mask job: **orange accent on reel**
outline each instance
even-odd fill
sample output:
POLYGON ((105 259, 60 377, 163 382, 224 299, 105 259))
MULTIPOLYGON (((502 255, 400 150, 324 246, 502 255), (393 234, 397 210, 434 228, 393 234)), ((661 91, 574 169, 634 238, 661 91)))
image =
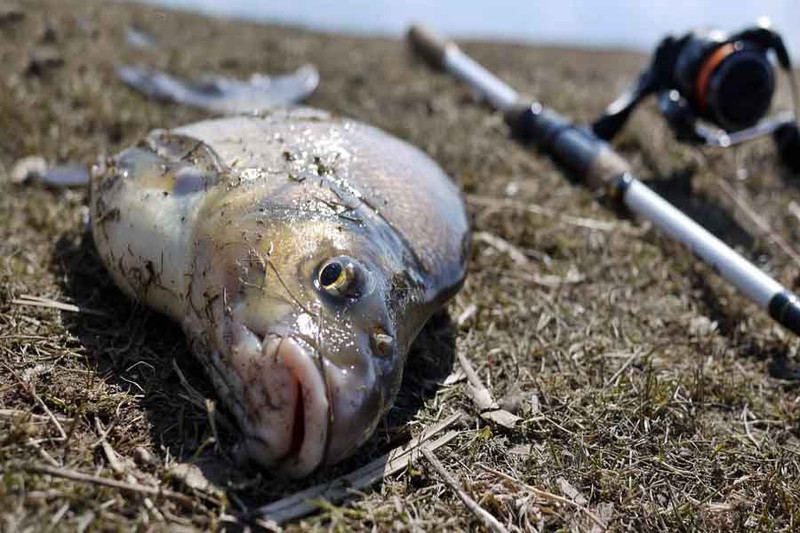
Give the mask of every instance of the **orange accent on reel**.
POLYGON ((736 48, 733 43, 727 43, 717 48, 703 63, 698 73, 695 89, 696 102, 701 112, 705 112, 706 102, 706 95, 709 81, 713 72, 722 62, 728 56, 735 52, 736 48))

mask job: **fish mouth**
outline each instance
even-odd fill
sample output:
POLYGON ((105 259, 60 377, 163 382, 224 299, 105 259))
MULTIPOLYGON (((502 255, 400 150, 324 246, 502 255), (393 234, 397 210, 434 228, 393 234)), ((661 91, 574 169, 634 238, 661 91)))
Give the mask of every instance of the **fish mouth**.
POLYGON ((269 334, 261 340, 248 329, 233 351, 233 369, 241 386, 237 414, 245 436, 242 450, 249 458, 264 466, 297 479, 306 476, 324 464, 334 464, 347 457, 372 434, 383 412, 385 398, 378 381, 378 375, 368 353, 355 352, 347 365, 336 358, 336 364, 314 345, 300 336, 269 334))
POLYGON ((274 467, 292 477, 300 478, 309 474, 324 462, 328 438, 330 419, 330 406, 324 374, 316 360, 305 346, 292 337, 269 336, 264 340, 261 363, 253 370, 258 374, 242 381, 259 384, 248 388, 246 399, 249 413, 244 427, 246 436, 245 444, 249 456, 265 466, 274 467))

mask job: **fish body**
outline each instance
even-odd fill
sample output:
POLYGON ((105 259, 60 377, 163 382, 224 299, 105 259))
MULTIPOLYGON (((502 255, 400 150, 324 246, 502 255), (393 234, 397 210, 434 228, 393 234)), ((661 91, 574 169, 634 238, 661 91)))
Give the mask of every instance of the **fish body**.
POLYGON ((427 319, 456 292, 464 280, 469 243, 468 222, 462 196, 444 172, 425 153, 375 128, 308 108, 256 116, 238 116, 206 121, 171 130, 153 130, 146 139, 94 169, 91 184, 92 232, 102 259, 121 290, 181 323, 195 355, 201 360, 218 393, 242 427, 245 454, 267 467, 275 467, 298 477, 345 458, 370 436, 382 415, 391 407, 399 386, 409 346, 427 319))

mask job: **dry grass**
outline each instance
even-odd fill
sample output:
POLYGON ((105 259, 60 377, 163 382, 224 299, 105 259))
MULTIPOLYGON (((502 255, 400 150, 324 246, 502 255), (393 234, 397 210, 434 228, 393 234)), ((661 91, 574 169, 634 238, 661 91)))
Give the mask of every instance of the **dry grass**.
MULTIPOLYGON (((399 41, 333 36, 90 1, 24 1, 21 21, 0 14, 0 178, 0 514, 3 530, 216 529, 262 505, 361 467, 457 411, 465 412, 454 439, 435 453, 458 487, 509 530, 597 530, 606 523, 610 530, 796 530, 800 519, 800 395, 795 381, 798 343, 677 245, 602 205, 590 192, 572 185, 548 160, 509 141, 503 124, 462 86, 414 61, 399 41), (462 324, 438 316, 415 344, 398 404, 375 437, 356 458, 302 482, 293 483, 234 464, 235 432, 175 325, 125 299, 106 275, 84 230, 86 192, 12 186, 4 181, 15 160, 36 153, 54 162, 89 162, 134 141, 150 128, 176 125, 200 118, 200 112, 146 102, 114 80, 112 68, 120 60, 149 62, 180 72, 216 71, 229 74, 288 70, 308 61, 319 65, 323 83, 309 104, 376 124, 424 148, 464 185, 477 232, 470 277, 449 310, 462 324), (457 366, 456 354, 466 355, 500 407, 523 418, 510 430, 480 418, 464 382, 441 384, 457 366), (129 23, 149 30, 162 42, 162 49, 143 53, 126 48, 122 35, 129 23), (31 54, 46 47, 57 51, 63 61, 30 72, 31 54), (73 307, 58 309, 31 304, 31 297, 63 303, 73 307), (495 202, 513 191, 513 202, 495 202)), ((639 113, 618 144, 642 178, 794 290, 800 288, 799 268, 730 196, 731 190, 792 249, 800 242, 798 177, 784 174, 766 141, 737 152, 750 177, 736 180, 731 153, 699 155, 672 140, 651 107, 639 113)), ((645 57, 624 53, 467 43, 464 48, 506 80, 583 121, 597 113, 644 63, 645 57)), ((289 529, 477 529, 481 524, 424 458, 417 458, 401 471, 342 506, 319 502, 320 513, 290 524, 289 529)))

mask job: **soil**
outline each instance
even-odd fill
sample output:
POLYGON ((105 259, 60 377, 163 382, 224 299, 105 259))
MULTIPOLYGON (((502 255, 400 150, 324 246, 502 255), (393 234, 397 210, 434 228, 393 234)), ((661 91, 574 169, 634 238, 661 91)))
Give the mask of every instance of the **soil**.
MULTIPOLYGON (((569 178, 544 155, 510 140, 502 120, 465 86, 419 62, 401 40, 324 34, 294 28, 221 20, 137 5, 83 0, 35 0, 0 4, 0 460, 0 528, 6 531, 236 529, 254 508, 355 470, 453 413, 463 411, 456 438, 435 452, 463 490, 510 530, 591 531, 600 522, 612 530, 796 530, 800 521, 800 398, 796 367, 799 342, 679 245, 569 178), (87 191, 11 183, 12 168, 25 156, 41 156, 50 164, 90 164, 131 144, 152 129, 177 126, 209 116, 202 111, 146 100, 115 78, 118 63, 146 63, 186 77, 208 72, 244 78, 255 72, 279 74, 313 62, 323 81, 307 104, 376 125, 426 150, 464 189, 475 232, 468 282, 443 315, 434 318, 414 345, 398 402, 372 440, 352 459, 297 482, 235 462, 236 432, 186 345, 179 326, 123 297, 105 272, 86 229, 87 191), (444 381, 458 366, 456 355, 466 356, 495 398, 522 418, 512 430, 481 418, 463 380, 444 381), (139 50, 126 42, 125 31, 132 26, 153 35, 158 46, 139 50), (79 312, 18 303, 32 296, 79 307, 79 312), (163 490, 155 494, 98 484, 96 477, 163 490), (42 467, 91 476, 90 482, 42 473, 42 467), (198 461, 204 476, 185 475, 198 461)), ((675 142, 651 102, 640 109, 615 144, 643 180, 792 290, 800 291, 800 178, 781 167, 769 139, 735 150, 701 151, 675 142)), ((648 61, 641 54, 503 43, 462 42, 464 50, 515 87, 582 123, 596 116, 648 61)), ((475 530, 482 525, 423 457, 342 504, 319 503, 319 512, 288 524, 288 529, 475 530)), ((776 106, 788 107, 788 92, 782 86, 776 106)))

